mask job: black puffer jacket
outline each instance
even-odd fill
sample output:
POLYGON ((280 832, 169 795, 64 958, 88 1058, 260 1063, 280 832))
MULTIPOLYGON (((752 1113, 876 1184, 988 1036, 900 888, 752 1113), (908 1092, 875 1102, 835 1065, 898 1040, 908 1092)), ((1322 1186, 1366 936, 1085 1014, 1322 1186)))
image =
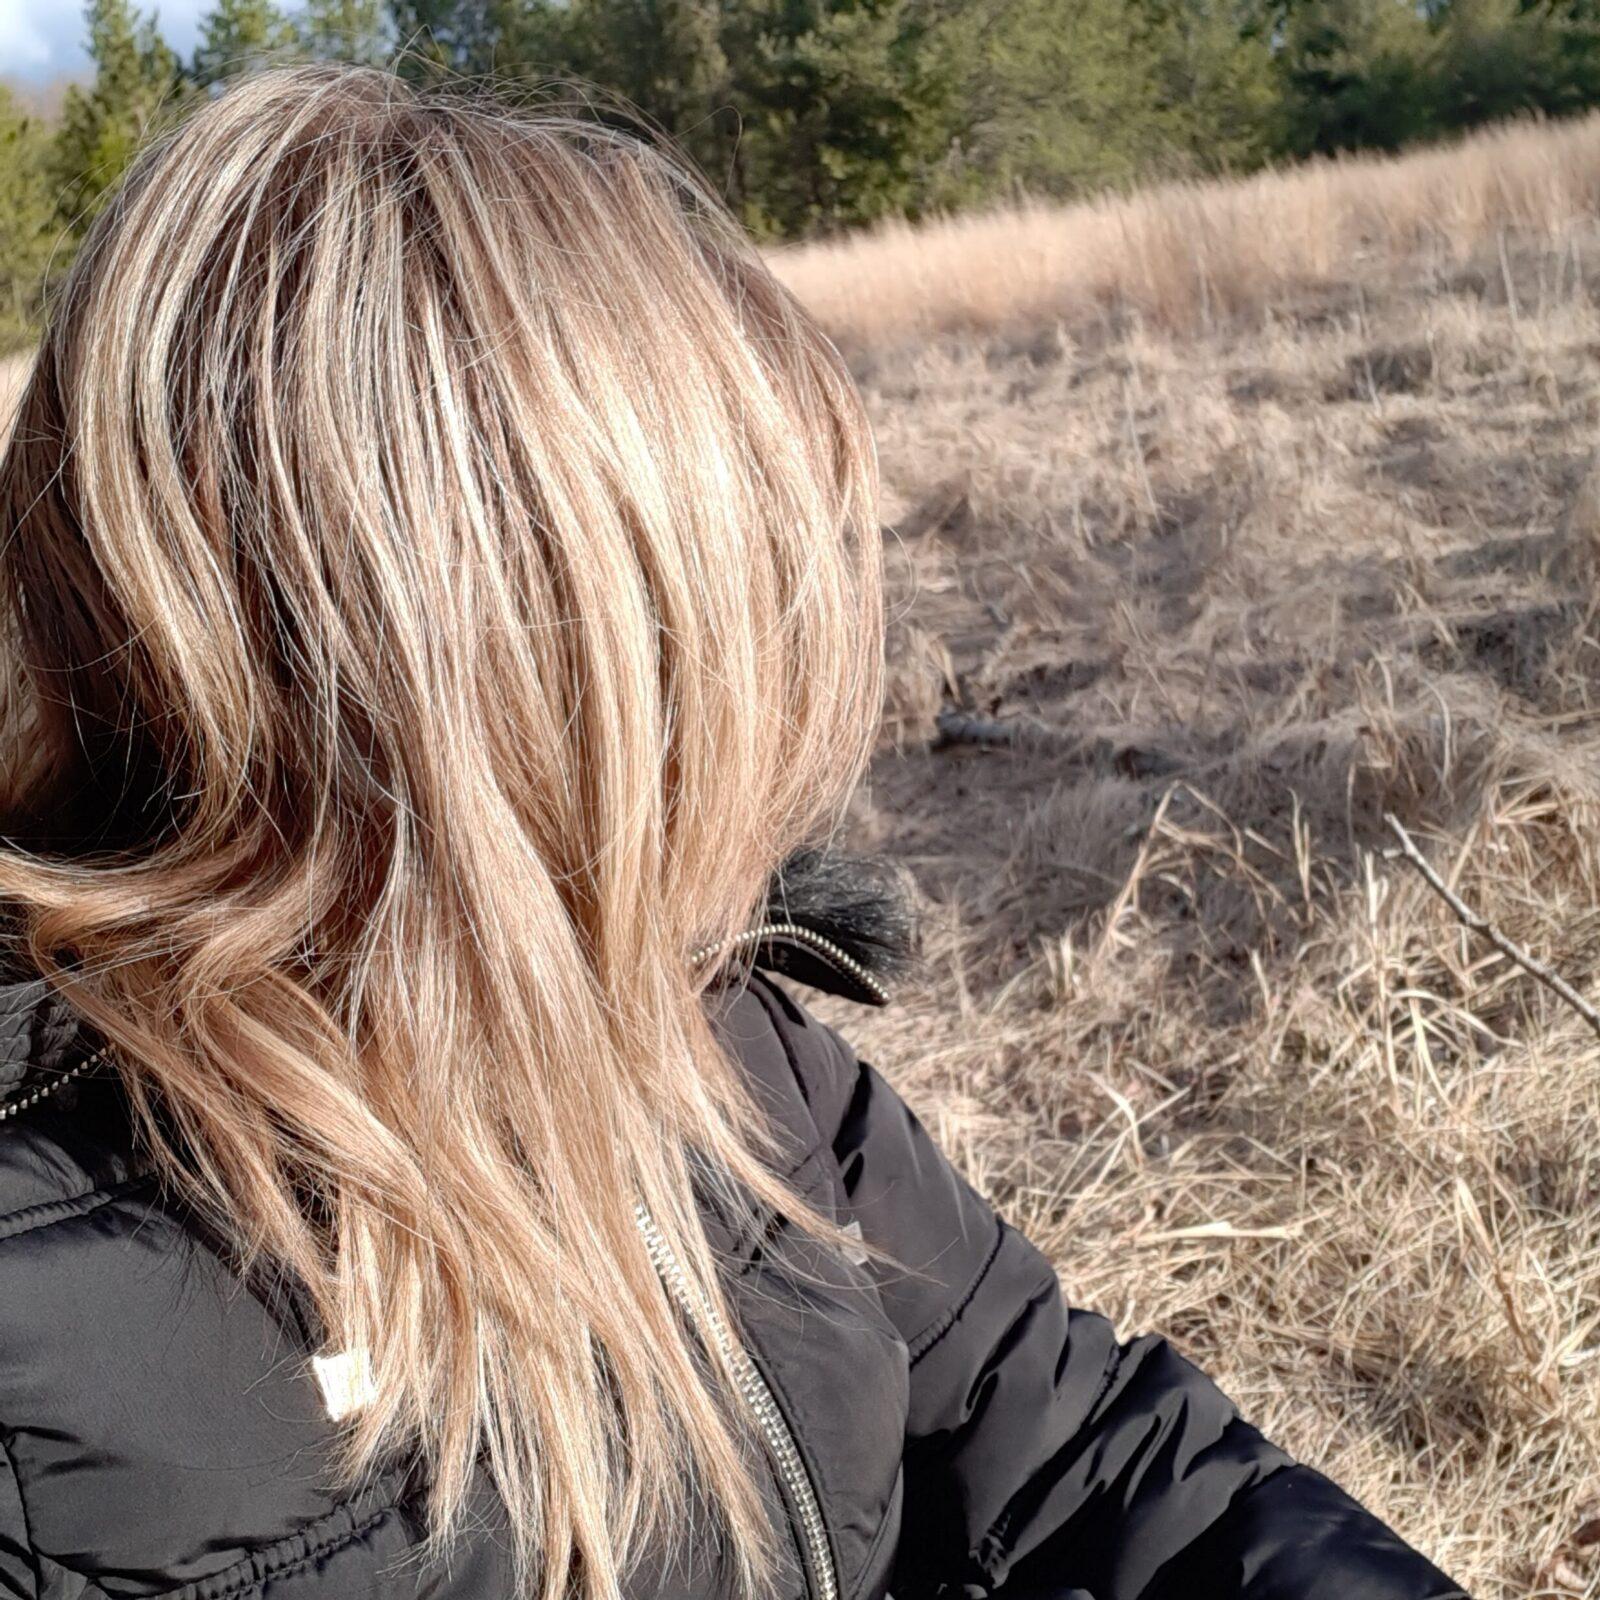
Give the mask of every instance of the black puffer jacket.
MULTIPOLYGON (((1156 1337, 1119 1344, 1101 1316, 1065 1308, 1048 1263, 958 1176, 890 1085, 769 977, 713 990, 717 1017, 786 1140, 783 1167, 801 1191, 921 1272, 891 1274, 843 1262, 803 1285, 777 1267, 795 1241, 780 1218, 751 1239, 708 1212, 707 1230, 726 1254, 743 1340, 772 1399, 770 1496, 794 1535, 777 1600, 908 1600, 921 1595, 1028 1600, 1422 1600, 1462 1591, 1332 1484, 1269 1444, 1210 1382, 1156 1337)), ((399 1468, 351 1495, 328 1484, 330 1421, 298 1296, 235 1277, 223 1247, 162 1199, 132 1150, 118 1090, 86 1076, 0 1122, 0 1596, 38 1600, 505 1600, 509 1593, 495 1496, 480 1485, 481 1529, 446 1569, 405 1559, 422 1531, 415 1486, 399 1468)), ((0 1093, 15 1107, 84 1053, 76 1023, 40 981, 0 984, 0 1093)), ((712 1600, 718 1573, 704 1551, 665 1550, 629 1584, 630 1600, 712 1600)))

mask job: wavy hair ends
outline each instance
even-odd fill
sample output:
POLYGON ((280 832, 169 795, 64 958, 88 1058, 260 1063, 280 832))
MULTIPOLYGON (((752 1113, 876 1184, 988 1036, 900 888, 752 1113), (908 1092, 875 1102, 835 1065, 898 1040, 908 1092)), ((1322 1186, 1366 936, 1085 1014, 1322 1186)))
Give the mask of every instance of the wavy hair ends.
POLYGON ((733 1582, 754 1590, 772 1556, 733 1374, 686 1339, 634 1221, 643 1200, 704 1298, 725 1311, 691 1183, 704 1170, 826 1232, 768 1168, 761 1119, 710 1030, 690 952, 743 926, 783 856, 836 816, 869 750, 882 684, 876 461, 859 398, 835 350, 775 280, 711 191, 668 152, 584 121, 417 92, 376 69, 302 67, 263 72, 207 104, 143 155, 94 227, 57 305, 0 469, 0 584, 14 667, 0 703, 0 880, 14 943, 114 1048, 142 1130, 166 1171, 257 1258, 280 1260, 305 1282, 333 1346, 367 1351, 376 1395, 343 1435, 348 1475, 415 1451, 428 1467, 430 1550, 462 1528, 481 1458, 505 1503, 522 1592, 610 1600, 652 1538, 708 1504, 724 1526, 733 1582))

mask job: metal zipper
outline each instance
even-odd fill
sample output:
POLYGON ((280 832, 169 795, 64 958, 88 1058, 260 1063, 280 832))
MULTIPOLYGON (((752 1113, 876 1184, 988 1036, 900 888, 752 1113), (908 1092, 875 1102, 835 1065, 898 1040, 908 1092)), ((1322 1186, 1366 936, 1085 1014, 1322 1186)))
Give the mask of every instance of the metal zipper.
POLYGON ((790 922, 765 924, 742 931, 692 952, 691 960, 697 965, 726 950, 737 949, 779 938, 803 945, 819 955, 866 988, 884 1004, 890 1003, 890 994, 876 976, 832 941, 806 927, 790 922))
MULTIPOLYGON (((839 1580, 819 1499, 791 1430, 776 1399, 749 1354, 714 1307, 697 1294, 672 1249, 642 1200, 635 1205, 635 1217, 655 1270, 692 1325, 708 1333, 734 1374, 741 1394, 757 1422, 774 1466, 799 1516, 803 1561, 809 1569, 814 1600, 838 1600, 839 1580)), ((888 1004, 889 994, 877 978, 838 945, 811 929, 791 922, 774 922, 749 928, 691 952, 691 963, 698 967, 717 954, 781 938, 805 945, 888 1004)))
POLYGON ((735 1375, 741 1394, 755 1418, 778 1473, 797 1510, 802 1534, 802 1555, 810 1571, 814 1600, 838 1600, 839 1584, 821 1507, 792 1432, 772 1392, 750 1356, 715 1309, 695 1292, 677 1257, 642 1201, 635 1203, 635 1218, 655 1270, 692 1325, 709 1334, 735 1375))
POLYGON ((96 1062, 105 1057, 107 1046, 102 1048, 56 1077, 14 1100, 0 1103, 0 1121, 4 1121, 37 1104, 75 1079, 96 1062))

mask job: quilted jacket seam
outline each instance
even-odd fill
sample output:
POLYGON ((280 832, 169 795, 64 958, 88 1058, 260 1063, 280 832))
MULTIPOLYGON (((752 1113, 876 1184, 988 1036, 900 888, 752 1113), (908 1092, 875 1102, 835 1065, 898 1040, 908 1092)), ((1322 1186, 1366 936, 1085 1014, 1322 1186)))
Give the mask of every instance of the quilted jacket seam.
POLYGON ((1005 1235, 1006 1225, 1003 1220, 997 1218, 994 1241, 979 1268, 955 1302, 912 1338, 907 1340, 910 1362, 913 1367, 935 1348, 944 1337, 956 1326, 965 1310, 977 1293, 997 1258, 1005 1235))
POLYGON ((31 1235, 62 1223, 77 1220, 155 1183, 155 1174, 145 1173, 128 1178, 108 1187, 92 1189, 68 1198, 43 1202, 0 1215, 0 1246, 14 1239, 31 1235), (17 1227, 18 1220, 34 1218, 17 1227))
MULTIPOLYGON (((1016 1502, 1014 1498, 1004 1506, 974 1544, 968 1560, 991 1589, 1002 1583, 1012 1560, 1013 1544, 1010 1526, 1016 1514, 1016 1502)), ((1105 1365, 1090 1402, 1083 1412, 1083 1427, 1091 1426, 1102 1402, 1114 1382, 1119 1363, 1118 1350, 1109 1351, 1105 1365)), ((1247 1494, 1256 1484, 1251 1484, 1240 1493, 1247 1494)))
MULTIPOLYGON (((399 1499, 387 1500, 347 1526, 333 1529, 307 1545, 308 1532, 304 1530, 252 1550, 227 1567, 146 1598, 150 1600, 231 1600, 274 1581, 294 1575, 315 1560, 353 1545, 387 1516, 402 1509, 399 1499)), ((340 1518, 353 1518, 355 1501, 346 1501, 316 1520, 322 1524, 340 1518)))
POLYGON ((307 1567, 312 1561, 349 1546, 365 1535, 397 1507, 390 1505, 381 1507, 345 1531, 308 1548, 295 1558, 275 1565, 265 1566, 252 1578, 249 1572, 243 1573, 241 1582, 205 1595, 205 1600, 226 1600, 226 1597, 246 1592, 251 1588, 291 1576, 307 1567))
MULTIPOLYGON (((912 1368, 933 1349, 957 1323, 979 1289, 998 1256, 1007 1229, 1004 1220, 997 1217, 994 1241, 979 1268, 955 1302, 906 1343, 912 1368)), ((754 984, 749 987, 766 1012, 809 1111, 811 1102, 803 1072, 769 996, 754 984)), ((827 1143, 826 1136, 818 1128, 819 1144, 791 1170, 790 1177, 821 1151, 827 1143)))
POLYGON ((27 1503, 23 1490, 22 1480, 11 1445, 9 1436, 4 1430, 0 1430, 0 1454, 4 1455, 15 1489, 17 1506, 22 1520, 22 1531, 33 1570, 33 1582, 34 1596, 38 1596, 40 1583, 39 1554, 33 1536, 27 1503))

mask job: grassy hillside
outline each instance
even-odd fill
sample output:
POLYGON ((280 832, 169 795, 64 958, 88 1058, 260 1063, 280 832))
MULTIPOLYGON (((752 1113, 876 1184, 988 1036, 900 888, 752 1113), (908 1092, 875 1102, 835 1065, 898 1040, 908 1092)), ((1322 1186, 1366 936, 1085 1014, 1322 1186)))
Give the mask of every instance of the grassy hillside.
POLYGON ((899 224, 777 254, 784 277, 850 347, 868 347, 955 330, 989 331, 1114 314, 1139 316, 1152 326, 1183 332, 1215 328, 1238 316, 1258 319, 1292 303, 1302 315, 1311 291, 1352 299, 1374 276, 1398 265, 1408 277, 1453 269, 1482 251, 1497 272, 1502 254, 1524 237, 1582 252, 1581 222, 1600 214, 1600 119, 1600 113, 1558 124, 1513 123, 1397 159, 1367 156, 1316 161, 1227 183, 1179 184, 1064 207, 1039 205, 966 215, 921 229, 899 224))
POLYGON ((1482 1597, 1600 1595, 1600 1042, 1581 1019, 1457 921, 1412 869, 1386 854, 1392 810, 1470 905, 1600 999, 1600 122, 1485 137, 1460 150, 881 235, 784 258, 783 269, 839 334, 870 397, 888 490, 892 684, 881 750, 853 832, 911 867, 929 904, 928 970, 888 1013, 833 1011, 1020 1222, 1045 1240, 1074 1299, 1171 1335, 1271 1431, 1348 1484, 1482 1597))

